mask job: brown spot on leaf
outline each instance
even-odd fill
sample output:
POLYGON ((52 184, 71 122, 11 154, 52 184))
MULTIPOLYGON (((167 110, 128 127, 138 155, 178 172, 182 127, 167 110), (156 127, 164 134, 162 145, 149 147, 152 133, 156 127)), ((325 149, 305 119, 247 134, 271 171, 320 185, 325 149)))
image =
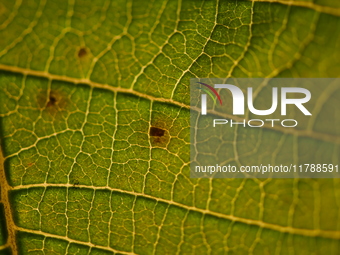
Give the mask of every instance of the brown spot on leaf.
POLYGON ((150 130, 149 135, 151 136, 155 136, 160 137, 164 136, 165 132, 165 130, 157 127, 151 127, 150 130))
POLYGON ((165 147, 168 145, 170 138, 169 133, 167 129, 164 124, 165 124, 164 122, 161 122, 153 124, 160 124, 150 127, 149 134, 151 145, 155 147, 165 147))
POLYGON ((86 48, 82 47, 84 48, 80 48, 80 50, 78 52, 78 57, 81 58, 85 57, 87 55, 87 51, 86 48))
POLYGON ((51 91, 49 94, 48 102, 47 103, 47 107, 51 107, 56 105, 57 101, 57 99, 53 92, 51 91))
POLYGON ((54 118, 59 118, 57 117, 61 115, 63 111, 67 110, 66 108, 69 103, 69 99, 67 95, 61 91, 60 91, 56 89, 52 89, 50 90, 42 90, 38 92, 37 97, 37 101, 39 109, 44 113, 54 118))

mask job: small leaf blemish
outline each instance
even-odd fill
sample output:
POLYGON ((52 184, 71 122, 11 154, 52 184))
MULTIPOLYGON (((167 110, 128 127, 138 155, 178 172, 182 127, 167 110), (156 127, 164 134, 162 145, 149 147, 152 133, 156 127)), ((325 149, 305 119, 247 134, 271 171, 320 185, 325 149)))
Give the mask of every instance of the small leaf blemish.
POLYGON ((81 48, 78 52, 78 57, 81 58, 85 57, 87 54, 86 48, 81 48))
POLYGON ((166 131, 160 128, 155 127, 151 127, 150 130, 149 135, 151 136, 155 136, 160 137, 164 136, 165 132, 166 131))
POLYGON ((37 101, 38 109, 42 111, 45 115, 45 113, 49 116, 54 117, 52 118, 57 119, 62 116, 62 112, 66 111, 69 104, 69 100, 67 96, 61 91, 55 89, 52 89, 48 90, 40 90, 37 95, 37 101))
POLYGON ((47 108, 48 107, 56 105, 57 101, 56 97, 54 96, 56 95, 53 95, 52 91, 49 95, 49 99, 47 104, 47 108))
MULTIPOLYGON (((151 145, 155 147, 166 147, 169 141, 170 137, 167 129, 165 127, 165 129, 153 126, 149 128, 149 136, 151 145)), ((156 126, 165 126, 161 124, 156 126)))

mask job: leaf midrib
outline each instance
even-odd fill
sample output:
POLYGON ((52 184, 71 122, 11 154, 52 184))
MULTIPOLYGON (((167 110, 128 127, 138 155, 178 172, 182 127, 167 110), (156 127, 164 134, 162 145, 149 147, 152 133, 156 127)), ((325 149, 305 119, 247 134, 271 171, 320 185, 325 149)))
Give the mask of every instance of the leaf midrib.
POLYGON ((5 216, 5 219, 7 231, 8 236, 7 237, 6 244, 3 246, 4 248, 11 247, 12 253, 14 255, 18 254, 18 249, 16 239, 16 235, 15 228, 16 226, 14 222, 13 217, 11 206, 9 198, 9 191, 13 188, 8 184, 7 180, 4 165, 4 159, 2 149, 0 143, 0 202, 3 203, 5 216))

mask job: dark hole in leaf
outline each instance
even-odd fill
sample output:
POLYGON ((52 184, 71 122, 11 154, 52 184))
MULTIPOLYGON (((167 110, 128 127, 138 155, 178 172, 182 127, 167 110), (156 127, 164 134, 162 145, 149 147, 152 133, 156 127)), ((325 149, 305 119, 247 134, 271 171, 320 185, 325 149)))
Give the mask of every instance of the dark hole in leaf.
POLYGON ((54 106, 56 104, 57 100, 55 96, 51 93, 50 92, 49 98, 49 102, 48 100, 47 106, 54 106))
POLYGON ((151 127, 150 130, 149 135, 151 136, 155 136, 160 137, 164 136, 165 132, 165 130, 155 127, 151 127))
POLYGON ((87 55, 87 52, 85 48, 81 48, 78 53, 78 57, 81 58, 87 55))
POLYGON ((43 115, 46 116, 53 117, 54 120, 61 118, 63 115, 63 111, 67 110, 67 108, 70 102, 67 93, 63 92, 62 88, 58 88, 58 89, 51 87, 53 88, 51 88, 47 90, 44 89, 38 90, 37 97, 36 95, 38 109, 47 115, 43 115))

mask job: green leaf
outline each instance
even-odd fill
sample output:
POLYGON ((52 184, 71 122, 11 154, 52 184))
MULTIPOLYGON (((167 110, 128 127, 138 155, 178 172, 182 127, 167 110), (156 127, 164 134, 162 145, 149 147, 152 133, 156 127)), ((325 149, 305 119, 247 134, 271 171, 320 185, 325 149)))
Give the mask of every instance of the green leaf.
MULTIPOLYGON (((101 1, 3 0, 0 4, 0 123, 2 152, 0 158, 1 201, 0 212, 0 254, 277 254, 338 254, 340 234, 340 181, 335 179, 191 179, 189 171, 189 149, 190 137, 189 114, 189 79, 196 77, 338 77, 340 60, 340 4, 335 1, 139 1, 101 1), (150 127, 155 127, 163 135, 149 135, 150 127)), ((338 163, 340 147, 339 129, 335 134, 317 126, 308 127, 312 134, 306 138, 301 132, 286 134, 268 129, 261 129, 251 134, 240 131, 229 134, 233 150, 227 150, 225 158, 237 161, 239 157, 252 151, 244 144, 250 144, 252 149, 259 141, 272 150, 262 151, 260 156, 272 156, 280 141, 286 141, 292 157, 304 158, 311 151, 328 154, 338 163), (332 142, 313 136, 314 131, 333 136, 332 142), (307 139, 303 148, 297 146, 299 140, 307 139)), ((325 94, 332 104, 335 118, 339 116, 338 101, 340 90, 325 94)), ((245 155, 239 159, 246 164, 250 162, 245 155)), ((311 93, 323 93, 322 89, 316 89, 311 93)), ((296 160, 286 156, 285 162, 296 160)))

